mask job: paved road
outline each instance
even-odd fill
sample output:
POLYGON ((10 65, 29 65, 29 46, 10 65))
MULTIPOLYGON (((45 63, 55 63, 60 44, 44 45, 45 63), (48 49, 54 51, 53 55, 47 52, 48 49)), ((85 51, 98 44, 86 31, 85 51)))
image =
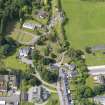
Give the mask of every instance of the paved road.
POLYGON ((63 98, 62 94, 60 90, 60 83, 58 81, 57 86, 57 90, 60 102, 60 105, 64 105, 63 98))
POLYGON ((100 65, 102 66, 89 66, 88 68, 90 76, 91 75, 95 76, 96 75, 105 74, 105 65, 100 65))
MULTIPOLYGON (((36 74, 31 74, 40 80, 44 85, 49 86, 47 87, 46 88, 46 89, 53 93, 57 93, 58 92, 52 89, 48 88, 49 87, 56 89, 56 85, 48 83, 42 79, 37 71, 36 70, 36 74)), ((27 64, 30 65, 34 66, 33 63, 33 61, 26 58, 22 58, 21 60, 22 62, 27 64)))
POLYGON ((61 68, 60 67, 59 71, 61 79, 60 80, 57 84, 57 88, 58 94, 60 101, 60 105, 72 105, 70 101, 69 100, 70 97, 71 99, 71 95, 69 98, 68 94, 67 85, 66 83, 68 83, 68 80, 66 75, 63 69, 61 68))
POLYGON ((40 80, 45 86, 49 86, 45 88, 49 89, 49 91, 53 93, 57 93, 58 92, 52 89, 48 88, 49 87, 56 89, 57 89, 56 85, 52 84, 51 84, 47 82, 42 79, 37 71, 36 70, 36 74, 31 74, 40 80))

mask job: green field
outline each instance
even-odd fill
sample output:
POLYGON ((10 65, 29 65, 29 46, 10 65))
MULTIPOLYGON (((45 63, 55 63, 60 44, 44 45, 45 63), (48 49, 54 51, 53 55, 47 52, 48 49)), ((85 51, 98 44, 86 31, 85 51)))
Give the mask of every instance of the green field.
MULTIPOLYGON (((68 20, 65 26, 66 34, 73 47, 76 48, 84 49, 86 46, 90 46, 101 45, 105 44, 105 2, 93 2, 89 1, 73 0, 61 0, 62 5, 63 9, 65 12, 67 16, 68 20)), ((95 55, 97 56, 92 57, 94 56, 92 55, 86 55, 87 61, 88 64, 91 65, 105 64, 105 59, 100 59, 100 57, 103 58, 102 52, 95 55)))
POLYGON ((59 98, 57 94, 51 94, 51 96, 50 96, 47 104, 45 105, 60 105, 59 100, 59 98))
POLYGON ((71 42, 72 42, 72 45, 76 48, 85 48, 87 46, 92 45, 90 46, 96 45, 105 44, 105 2, 88 2, 77 0, 61 0, 62 2, 62 6, 64 10, 65 11, 68 18, 69 18, 69 22, 68 20, 66 27, 65 25, 66 33, 66 34, 71 42))
POLYGON ((5 64, 6 67, 9 68, 17 70, 23 70, 23 71, 28 69, 28 65, 22 63, 22 61, 21 63, 19 59, 16 59, 17 54, 19 49, 17 49, 17 53, 16 51, 13 55, 9 56, 3 60, 5 64))

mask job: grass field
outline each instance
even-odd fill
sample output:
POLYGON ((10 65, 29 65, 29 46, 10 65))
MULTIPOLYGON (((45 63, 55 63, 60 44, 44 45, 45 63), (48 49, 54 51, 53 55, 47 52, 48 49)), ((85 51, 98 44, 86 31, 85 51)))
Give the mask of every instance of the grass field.
MULTIPOLYGON (((69 40, 70 41, 71 41, 73 47, 76 48, 84 49, 87 46, 101 45, 105 44, 105 2, 90 2, 78 0, 61 0, 62 5, 63 9, 66 13, 68 20, 66 25, 65 26, 66 34, 69 40)), ((88 65, 96 65, 105 64, 105 59, 100 59, 100 57, 103 58, 103 55, 99 53, 95 57, 92 55, 86 55, 88 65)))
POLYGON ((33 36, 25 33, 23 32, 19 32, 15 31, 9 36, 11 37, 15 40, 21 42, 19 41, 24 42, 28 42, 32 40, 33 36))
POLYGON ((93 89, 95 85, 95 83, 93 77, 89 76, 86 80, 86 86, 88 86, 93 89))
POLYGON ((19 49, 17 49, 17 52, 16 52, 12 55, 8 57, 3 60, 5 64, 6 67, 9 68, 19 70, 24 70, 28 69, 28 65, 21 63, 19 59, 16 59, 17 53, 19 49))
POLYGON ((50 96, 47 104, 45 105, 60 105, 59 100, 59 98, 57 94, 51 94, 51 96, 50 96))
POLYGON ((33 37, 33 34, 31 32, 28 32, 27 31, 20 28, 20 24, 18 22, 12 22, 10 23, 10 26, 7 27, 7 33, 12 38, 18 42, 30 42, 32 40, 33 37), (11 26, 11 27, 10 27, 11 26))
POLYGON ((105 2, 86 2, 78 0, 60 0, 62 1, 62 5, 64 10, 65 11, 67 16, 69 19, 69 20, 66 26, 65 25, 66 33, 66 34, 71 42, 72 42, 72 45, 77 48, 84 48, 86 46, 92 45, 90 46, 96 45, 105 44, 105 39, 104 41, 105 37, 105 2))

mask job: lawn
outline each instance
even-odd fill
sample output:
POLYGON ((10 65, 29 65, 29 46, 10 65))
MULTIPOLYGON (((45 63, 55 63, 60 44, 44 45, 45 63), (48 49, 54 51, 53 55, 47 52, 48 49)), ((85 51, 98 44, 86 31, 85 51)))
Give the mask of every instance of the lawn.
MULTIPOLYGON (((20 70, 24 70, 28 69, 28 66, 27 65, 20 62, 19 59, 16 59, 17 53, 16 51, 14 54, 4 59, 4 63, 7 68, 15 69, 20 70)), ((18 49, 17 50, 18 52, 18 49)))
POLYGON ((95 83, 93 77, 89 76, 86 80, 86 86, 88 86, 93 89, 95 85, 95 83))
POLYGON ((51 94, 51 96, 50 96, 47 104, 45 105, 60 105, 59 100, 59 98, 57 94, 51 94))
MULTIPOLYGON (((97 2, 74 0, 61 0, 62 5, 63 9, 65 12, 67 16, 68 20, 66 25, 65 26, 66 34, 69 40, 70 41, 71 41, 73 47, 76 48, 84 49, 86 46, 90 46, 101 45, 105 44, 105 12, 105 2, 97 2)), ((86 55, 88 65, 89 64, 94 65, 94 64, 97 65, 104 64, 105 59, 103 60, 95 60, 100 56, 102 59, 102 54, 98 54, 98 56, 94 57, 89 55, 86 55)))
POLYGON ((24 32, 23 33, 21 29, 20 31, 16 32, 18 31, 13 31, 13 33, 9 36, 11 37, 15 40, 21 42, 30 42, 32 40, 33 36, 25 33, 24 32))
POLYGON ((64 10, 65 11, 68 18, 69 19, 66 26, 65 25, 66 35, 67 35, 69 40, 71 41, 73 46, 76 48, 85 48, 87 46, 92 45, 90 46, 96 45, 105 44, 105 39, 104 41, 105 37, 105 2, 88 2, 77 0, 60 0, 62 1, 62 5, 64 10))
POLYGON ((91 54, 86 54, 86 62, 89 66, 93 66, 94 64, 94 66, 101 65, 105 65, 105 54, 102 53, 105 51, 98 51, 94 53, 96 54, 95 55, 91 54))
POLYGON ((20 23, 18 22, 13 22, 9 23, 9 26, 7 28, 7 33, 9 36, 10 37, 17 41, 18 42, 30 42, 32 40, 33 36, 34 35, 30 32, 28 32, 25 30, 20 28, 20 23))

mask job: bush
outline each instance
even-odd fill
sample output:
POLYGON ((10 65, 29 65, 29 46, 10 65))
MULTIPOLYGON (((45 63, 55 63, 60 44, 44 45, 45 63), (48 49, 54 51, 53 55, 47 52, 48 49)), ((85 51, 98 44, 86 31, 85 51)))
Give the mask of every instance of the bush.
POLYGON ((92 51, 91 47, 86 47, 85 50, 89 55, 90 53, 91 55, 92 51))
POLYGON ((78 96, 81 98, 88 98, 93 96, 94 95, 92 89, 86 86, 82 85, 83 86, 78 87, 77 92, 78 92, 78 96))
POLYGON ((41 73, 42 78, 46 81, 50 83, 56 82, 58 79, 58 71, 57 70, 51 71, 44 69, 43 69, 41 73))
POLYGON ((98 85, 100 86, 95 86, 94 89, 94 93, 95 97, 97 95, 99 95, 105 92, 105 85, 98 85))

